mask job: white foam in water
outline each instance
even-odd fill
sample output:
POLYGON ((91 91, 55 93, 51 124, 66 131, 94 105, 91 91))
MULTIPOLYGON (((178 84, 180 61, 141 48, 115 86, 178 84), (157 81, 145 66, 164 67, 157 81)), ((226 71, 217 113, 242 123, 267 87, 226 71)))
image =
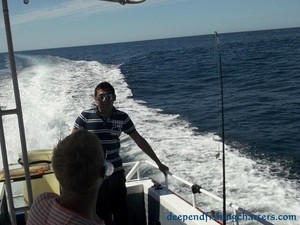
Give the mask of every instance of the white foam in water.
MULTIPOLYGON (((213 134, 201 134, 186 121, 180 119, 178 115, 165 114, 159 109, 148 108, 143 101, 132 99, 132 93, 125 80, 118 66, 100 64, 100 62, 74 61, 56 57, 38 57, 18 56, 29 61, 32 66, 19 72, 19 80, 28 149, 53 148, 57 141, 70 133, 75 119, 81 111, 90 107, 93 102, 93 92, 96 85, 102 81, 111 82, 115 87, 117 96, 116 107, 127 112, 131 117, 140 133, 147 139, 161 160, 169 166, 170 171, 191 182, 198 184, 217 195, 222 197, 222 162, 215 156, 221 152, 221 145, 220 138, 213 134)), ((270 165, 256 162, 240 154, 236 149, 227 146, 226 157, 227 200, 260 215, 270 215, 295 214, 300 219, 300 203, 299 185, 283 178, 274 177, 269 173, 270 165)), ((8 116, 5 120, 6 137, 10 162, 16 162, 21 147, 16 140, 18 133, 16 129, 16 119, 8 116)), ((122 154, 126 160, 131 159, 135 160, 148 158, 126 135, 122 135, 122 154)), ((4 102, 9 106, 13 105, 13 96, 8 88, 8 80, 0 80, 1 92, 0 96, 2 107, 4 102)), ((222 211, 222 203, 216 203, 200 194, 200 205, 205 211, 216 210, 222 211)), ((172 182, 172 187, 191 200, 187 189, 183 189, 181 185, 176 182, 172 182)), ((284 224, 300 224, 294 221, 284 221, 284 224)), ((275 221, 269 221, 275 224, 282 224, 275 221)), ((228 209, 229 213, 233 212, 228 209)))

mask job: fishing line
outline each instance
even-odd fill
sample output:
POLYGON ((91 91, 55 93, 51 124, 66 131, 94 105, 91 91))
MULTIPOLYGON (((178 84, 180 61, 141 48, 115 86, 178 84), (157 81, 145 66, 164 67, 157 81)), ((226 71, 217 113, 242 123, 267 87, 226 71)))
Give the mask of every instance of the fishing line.
POLYGON ((222 63, 221 53, 220 44, 218 36, 218 34, 215 30, 214 34, 215 40, 215 44, 218 55, 218 68, 220 83, 220 91, 221 111, 221 130, 222 150, 222 169, 223 175, 222 173, 223 181, 223 224, 226 225, 226 193, 225 168, 225 138, 224 119, 224 101, 223 82, 222 63))

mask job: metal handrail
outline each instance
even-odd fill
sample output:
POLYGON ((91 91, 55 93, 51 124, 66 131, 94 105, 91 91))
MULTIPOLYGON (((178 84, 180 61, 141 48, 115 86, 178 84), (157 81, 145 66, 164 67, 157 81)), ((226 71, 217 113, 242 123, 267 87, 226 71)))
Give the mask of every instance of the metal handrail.
MULTIPOLYGON (((260 220, 256 218, 260 218, 259 217, 247 210, 242 208, 235 204, 230 202, 226 201, 226 205, 233 209, 233 211, 234 215, 238 215, 241 213, 243 213, 252 218, 261 224, 268 225, 275 225, 265 220, 260 220)), ((144 161, 139 161, 123 163, 124 166, 128 166, 133 165, 133 166, 127 175, 126 178, 127 181, 131 180, 135 173, 139 174, 140 167, 144 164, 148 164, 158 169, 158 166, 154 163, 146 160, 144 161)), ((166 184, 168 184, 168 176, 169 176, 177 180, 186 185, 190 188, 195 184, 193 184, 177 176, 170 172, 166 173, 169 175, 165 176, 166 184)), ((223 202, 223 200, 221 197, 217 196, 201 187, 200 188, 198 193, 202 193, 210 197, 219 202, 223 202)), ((197 208, 196 203, 196 193, 192 193, 193 204, 192 204, 194 208, 197 208)), ((240 222, 236 219, 235 224, 238 225, 239 223, 240 222)), ((138 176, 137 180, 141 180, 140 176, 138 176)), ((168 188, 168 185, 166 185, 166 188, 168 188)))
MULTIPOLYGON (((2 117, 6 115, 17 115, 18 121, 20 138, 24 168, 27 189, 29 206, 31 206, 33 199, 32 189, 30 176, 28 159, 26 143, 24 123, 23 122, 23 117, 20 96, 17 75, 14 53, 12 37, 10 23, 8 7, 7 0, 2 0, 2 4, 5 27, 9 58, 13 88, 15 98, 16 108, 14 109, 3 110, 2 111, 0 107, 0 137, 2 158, 4 170, 5 178, 5 186, 7 193, 8 205, 10 214, 11 224, 16 225, 17 223, 15 215, 19 210, 19 208, 15 208, 14 206, 12 190, 7 153, 6 145, 5 140, 4 129, 2 117)), ((23 211, 25 209, 20 209, 23 211)))

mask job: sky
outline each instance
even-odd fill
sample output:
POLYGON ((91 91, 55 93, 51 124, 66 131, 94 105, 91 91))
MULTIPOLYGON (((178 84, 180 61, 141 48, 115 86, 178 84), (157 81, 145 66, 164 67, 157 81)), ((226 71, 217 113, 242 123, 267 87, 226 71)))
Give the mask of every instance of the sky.
MULTIPOLYGON (((25 5, 22 0, 8 0, 10 18, 15 51, 52 48, 123 42, 187 36, 211 34, 216 30, 219 34, 233 32, 300 27, 300 0, 147 0, 140 4, 122 4, 96 0, 29 0, 29 4, 25 5)), ((7 48, 3 16, 0 16, 0 52, 6 52, 7 48)))

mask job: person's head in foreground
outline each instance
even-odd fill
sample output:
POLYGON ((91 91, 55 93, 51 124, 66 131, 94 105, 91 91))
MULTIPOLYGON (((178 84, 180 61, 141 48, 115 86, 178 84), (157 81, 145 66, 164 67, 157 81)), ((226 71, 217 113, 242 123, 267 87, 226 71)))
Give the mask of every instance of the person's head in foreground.
POLYGON ((105 172, 103 151, 102 146, 98 138, 93 134, 84 130, 79 130, 60 141, 54 149, 53 154, 52 163, 54 172, 57 179, 60 184, 62 191, 61 196, 54 193, 45 192, 38 196, 34 201, 31 207, 27 221, 27 225, 55 225, 59 224, 72 225, 80 225, 84 224, 95 225, 102 225, 105 223, 96 215, 96 202, 98 194, 98 190, 103 181, 105 172))
POLYGON ((102 183, 105 171, 104 164, 104 159, 102 147, 98 138, 93 134, 87 131, 83 130, 78 130, 78 131, 68 136, 57 144, 57 145, 54 149, 52 161, 53 169, 56 177, 60 184, 62 188, 63 192, 68 192, 82 194, 89 191, 96 186, 97 191, 99 186, 102 183))

